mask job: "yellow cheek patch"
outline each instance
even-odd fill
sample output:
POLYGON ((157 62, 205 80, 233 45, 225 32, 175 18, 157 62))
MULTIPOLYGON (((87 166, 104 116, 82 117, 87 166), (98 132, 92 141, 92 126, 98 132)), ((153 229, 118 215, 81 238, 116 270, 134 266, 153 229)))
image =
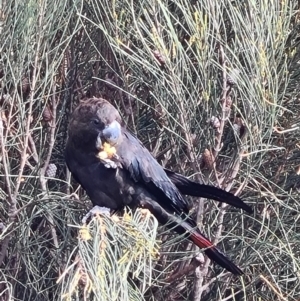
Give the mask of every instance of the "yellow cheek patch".
POLYGON ((116 155, 116 148, 110 145, 109 143, 105 142, 102 147, 103 150, 98 153, 98 157, 103 160, 108 159, 110 159, 116 155))

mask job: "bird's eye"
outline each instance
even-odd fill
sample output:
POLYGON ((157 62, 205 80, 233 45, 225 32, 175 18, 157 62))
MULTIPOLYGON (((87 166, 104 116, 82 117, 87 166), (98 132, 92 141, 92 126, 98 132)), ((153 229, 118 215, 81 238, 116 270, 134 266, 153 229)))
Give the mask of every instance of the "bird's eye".
POLYGON ((93 119, 92 122, 93 124, 98 125, 100 124, 100 121, 97 119, 93 119))

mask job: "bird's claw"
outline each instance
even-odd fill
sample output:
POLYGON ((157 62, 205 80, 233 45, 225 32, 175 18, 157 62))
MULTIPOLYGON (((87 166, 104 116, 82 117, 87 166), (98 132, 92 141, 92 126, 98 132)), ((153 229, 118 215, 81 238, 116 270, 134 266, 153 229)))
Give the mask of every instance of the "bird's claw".
POLYGON ((117 168, 117 164, 113 161, 110 159, 102 159, 103 162, 105 167, 107 168, 111 168, 115 169, 117 168))
POLYGON ((103 215, 110 216, 110 209, 106 207, 95 206, 83 217, 82 222, 84 224, 86 224, 88 219, 92 216, 99 215, 103 215))
POLYGON ((114 156, 113 157, 115 160, 119 160, 120 158, 118 154, 116 153, 112 155, 114 156))

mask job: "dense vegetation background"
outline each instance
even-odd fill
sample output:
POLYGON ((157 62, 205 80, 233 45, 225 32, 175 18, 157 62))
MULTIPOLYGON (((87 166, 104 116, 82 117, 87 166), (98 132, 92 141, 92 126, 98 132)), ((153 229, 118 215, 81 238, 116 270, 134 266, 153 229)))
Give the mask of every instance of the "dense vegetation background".
POLYGON ((117 0, 32 0, 24 1, 2 0, 0 4, 0 75, 1 79, 0 116, 0 300, 48 300, 300 300, 299 186, 300 158, 299 128, 300 114, 299 86, 300 28, 299 2, 294 0, 231 1, 203 0, 199 1, 117 0), (255 213, 251 216, 231 207, 221 206, 210 200, 192 199, 190 205, 201 229, 245 270, 245 277, 236 278, 214 265, 188 242, 179 240, 157 227, 156 221, 145 212, 127 213, 122 217, 93 219, 86 227, 80 221, 91 206, 84 193, 71 178, 65 167, 63 156, 68 120, 71 112, 81 99, 94 96, 106 98, 119 108, 129 128, 134 131, 161 164, 201 182, 209 183, 236 193, 253 206, 255 213))

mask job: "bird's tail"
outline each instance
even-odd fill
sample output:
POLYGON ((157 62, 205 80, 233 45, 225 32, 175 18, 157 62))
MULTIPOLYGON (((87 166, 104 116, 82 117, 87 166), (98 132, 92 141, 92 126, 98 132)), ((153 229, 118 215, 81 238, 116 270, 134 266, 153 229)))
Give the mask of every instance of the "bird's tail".
POLYGON ((224 202, 235 207, 240 208, 244 210, 249 213, 253 213, 252 208, 245 203, 238 197, 229 192, 226 191, 219 188, 203 184, 198 183, 190 180, 184 176, 176 173, 169 170, 165 169, 165 171, 170 179, 175 185, 182 194, 187 195, 206 198, 215 200, 220 202, 224 202))
POLYGON ((206 255, 213 261, 220 265, 221 266, 235 275, 242 275, 243 271, 224 255, 222 251, 221 251, 215 246, 202 234, 198 228, 195 228, 191 226, 189 221, 183 221, 180 226, 184 228, 189 234, 189 239, 196 245, 200 248, 205 250, 206 255))
POLYGON ((198 228, 196 223, 190 218, 186 216, 182 220, 182 218, 175 214, 170 214, 165 210, 156 202, 148 201, 144 198, 140 206, 147 208, 156 218, 160 223, 165 225, 169 228, 180 234, 185 236, 201 249, 205 249, 204 251, 210 259, 229 271, 235 275, 242 275, 243 273, 241 269, 237 266, 229 259, 215 246, 202 234, 198 228))

